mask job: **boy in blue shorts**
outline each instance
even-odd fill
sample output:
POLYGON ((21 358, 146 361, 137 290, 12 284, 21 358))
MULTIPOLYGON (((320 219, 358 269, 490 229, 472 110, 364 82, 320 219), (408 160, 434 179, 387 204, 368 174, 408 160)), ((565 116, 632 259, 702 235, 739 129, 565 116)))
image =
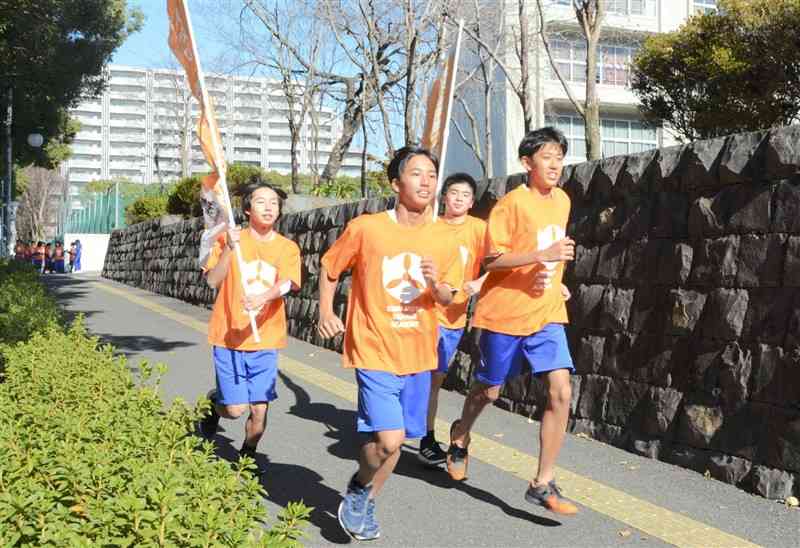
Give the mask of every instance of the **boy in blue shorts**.
POLYGON ((431 384, 427 418, 427 432, 420 442, 418 460, 426 466, 438 466, 446 462, 446 453, 435 439, 434 427, 438 406, 438 398, 440 390, 459 345, 467 322, 467 307, 471 296, 479 292, 485 276, 479 278, 481 262, 486 234, 486 222, 468 214, 473 205, 477 189, 476 181, 467 173, 454 173, 446 178, 442 186, 442 200, 444 204, 444 214, 437 221, 446 232, 446 237, 457 250, 464 270, 464 283, 459 286, 459 291, 454 295, 453 302, 447 307, 437 306, 437 315, 439 323, 438 356, 438 368, 431 373, 431 384))
POLYGON ((217 388, 208 394, 212 404, 209 414, 200 422, 200 433, 209 440, 214 438, 220 418, 236 419, 249 410, 240 456, 254 457, 257 445, 265 429, 269 402, 277 398, 276 386, 278 350, 287 344, 287 328, 283 296, 291 290, 299 291, 301 281, 300 252, 297 244, 274 231, 274 225, 280 216, 285 192, 264 181, 257 181, 250 186, 243 197, 242 208, 248 219, 248 228, 231 228, 215 242, 204 268, 207 284, 219 290, 209 323, 208 339, 212 349, 217 388), (233 248, 237 241, 241 249, 247 286, 242 288, 242 278, 233 248), (256 320, 260 341, 255 341, 250 322, 249 311, 257 311, 256 320))
POLYGON ((571 398, 570 374, 574 370, 563 325, 568 321, 565 302, 569 292, 561 284, 564 262, 574 259, 574 242, 565 233, 570 210, 570 198, 558 186, 567 149, 566 139, 560 131, 548 127, 527 133, 519 147, 519 157, 528 174, 528 182, 505 195, 494 207, 489 217, 485 266, 489 274, 482 288, 472 325, 483 329, 480 341, 481 360, 475 374, 476 382, 465 401, 460 419, 452 423, 447 462, 448 473, 456 481, 467 477, 469 433, 483 409, 499 397, 501 387, 508 380, 528 369, 545 381, 548 397, 540 427, 540 453, 538 469, 525 494, 526 501, 563 515, 575 514, 578 508, 562 496, 554 478, 555 462, 565 437, 571 398))
POLYGON ((430 206, 436 191, 438 160, 429 150, 418 147, 402 147, 387 166, 388 178, 397 196, 396 207, 391 210, 359 217, 350 221, 344 232, 323 257, 320 280, 319 334, 326 339, 344 333, 343 363, 345 367, 354 369, 358 388, 358 431, 369 438, 360 448, 359 469, 351 478, 337 515, 343 529, 356 540, 374 540, 381 535, 375 512, 375 499, 398 462, 401 445, 406 438, 419 438, 425 434, 431 370, 436 368, 437 321, 434 303, 448 305, 462 278, 461 263, 438 223, 432 223, 430 206), (333 300, 340 275, 351 270, 352 277, 345 325, 334 313, 333 300))

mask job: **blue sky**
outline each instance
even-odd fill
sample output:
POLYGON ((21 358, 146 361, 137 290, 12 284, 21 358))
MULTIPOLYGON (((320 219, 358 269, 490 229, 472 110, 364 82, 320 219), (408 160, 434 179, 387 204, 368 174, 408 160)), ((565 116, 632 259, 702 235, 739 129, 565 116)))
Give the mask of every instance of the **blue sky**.
MULTIPOLYGON (((145 21, 142 30, 130 36, 126 42, 113 55, 113 63, 146 68, 166 67, 173 57, 167 43, 169 26, 166 10, 166 0, 129 0, 129 6, 141 8, 145 15, 145 21)), ((201 61, 205 64, 219 54, 222 48, 217 36, 210 33, 208 21, 203 17, 203 10, 199 9, 199 3, 189 0, 189 7, 201 61)))

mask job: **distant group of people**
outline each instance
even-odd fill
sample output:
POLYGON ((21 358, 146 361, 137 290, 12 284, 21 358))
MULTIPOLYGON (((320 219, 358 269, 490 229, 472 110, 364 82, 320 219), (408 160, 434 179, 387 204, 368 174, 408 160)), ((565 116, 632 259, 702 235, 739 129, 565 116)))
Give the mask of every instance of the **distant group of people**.
POLYGON ((66 249, 62 241, 56 241, 52 243, 41 241, 31 242, 18 241, 15 246, 15 261, 30 262, 43 273, 69 273, 81 271, 82 243, 78 240, 74 240, 66 249))

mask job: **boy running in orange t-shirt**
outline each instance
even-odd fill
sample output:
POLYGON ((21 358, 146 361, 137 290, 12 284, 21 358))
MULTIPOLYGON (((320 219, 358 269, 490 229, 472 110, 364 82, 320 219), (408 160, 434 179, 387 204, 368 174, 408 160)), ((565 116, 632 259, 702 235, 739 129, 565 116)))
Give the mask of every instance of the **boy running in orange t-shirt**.
POLYGON ((444 215, 438 220, 449 233, 448 237, 457 249, 464 269, 464 278, 451 304, 447 307, 437 306, 437 314, 439 322, 438 357, 438 368, 431 373, 431 385, 427 417, 427 434, 421 439, 418 455, 418 460, 427 466, 438 466, 446 462, 446 452, 441 448, 434 435, 434 427, 438 406, 438 396, 451 362, 457 350, 467 322, 467 309, 470 297, 479 292, 485 276, 479 278, 486 234, 486 221, 467 215, 474 203, 477 187, 475 180, 468 173, 454 173, 446 178, 442 186, 442 200, 445 208, 444 215))
POLYGON ((405 147, 398 150, 387 169, 389 181, 397 195, 396 209, 359 217, 349 222, 345 231, 323 257, 320 278, 319 334, 326 339, 344 332, 344 367, 354 368, 358 387, 358 431, 371 437, 360 450, 359 469, 350 480, 337 514, 342 528, 357 540, 373 540, 381 535, 375 516, 375 498, 392 472, 400 456, 400 448, 405 438, 419 438, 425 434, 431 370, 436 368, 437 323, 435 303, 446 305, 451 302, 453 290, 461 282, 462 270, 456 251, 439 223, 432 223, 430 206, 436 191, 438 160, 430 151, 418 147, 405 147), (348 303, 346 326, 333 312, 333 299, 340 275, 349 270, 353 274, 348 303))
POLYGON ((562 497, 554 478, 555 462, 565 436, 571 396, 570 373, 574 370, 564 329, 568 320, 565 303, 568 293, 562 284, 564 262, 574 259, 574 242, 565 233, 570 210, 570 198, 558 187, 568 143, 560 131, 548 127, 527 133, 519 147, 519 157, 528 174, 528 183, 508 193, 494 206, 489 219, 484 265, 489 274, 483 286, 472 325, 483 330, 480 341, 481 359, 475 373, 476 382, 465 401, 460 419, 453 422, 447 460, 448 473, 455 480, 464 480, 467 474, 469 433, 485 406, 497 400, 503 383, 527 369, 544 379, 549 395, 540 428, 540 453, 538 469, 525 494, 526 500, 560 514, 570 515, 577 512, 576 506, 562 497))
POLYGON ((249 410, 249 415, 245 427, 245 438, 239 455, 254 458, 257 445, 265 429, 269 402, 277 398, 276 385, 279 348, 285 348, 287 341, 287 328, 283 296, 291 290, 298 291, 301 283, 300 251, 297 244, 274 231, 274 225, 279 219, 286 193, 268 183, 260 181, 249 186, 243 198, 242 209, 249 221, 246 229, 231 228, 217 240, 203 268, 208 285, 219 290, 209 323, 208 340, 212 346, 217 388, 208 393, 212 404, 209 414, 202 420, 199 428, 202 435, 210 440, 214 438, 220 418, 236 419, 249 410), (244 264, 246 288, 242 288, 242 278, 233 248, 238 241, 244 264), (254 341, 248 311, 257 311, 256 321, 261 342, 254 341))

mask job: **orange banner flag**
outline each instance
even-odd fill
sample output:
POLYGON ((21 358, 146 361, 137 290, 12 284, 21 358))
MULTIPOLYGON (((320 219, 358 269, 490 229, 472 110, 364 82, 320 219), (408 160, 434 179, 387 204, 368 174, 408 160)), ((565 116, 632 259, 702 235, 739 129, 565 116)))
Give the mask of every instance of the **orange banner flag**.
POLYGON ((439 169, 436 194, 434 200, 433 215, 434 221, 438 214, 439 196, 443 179, 452 110, 460 53, 460 49, 464 22, 460 21, 456 40, 452 51, 438 78, 434 81, 429 94, 426 106, 426 119, 421 142, 422 146, 432 151, 439 159, 439 169))

